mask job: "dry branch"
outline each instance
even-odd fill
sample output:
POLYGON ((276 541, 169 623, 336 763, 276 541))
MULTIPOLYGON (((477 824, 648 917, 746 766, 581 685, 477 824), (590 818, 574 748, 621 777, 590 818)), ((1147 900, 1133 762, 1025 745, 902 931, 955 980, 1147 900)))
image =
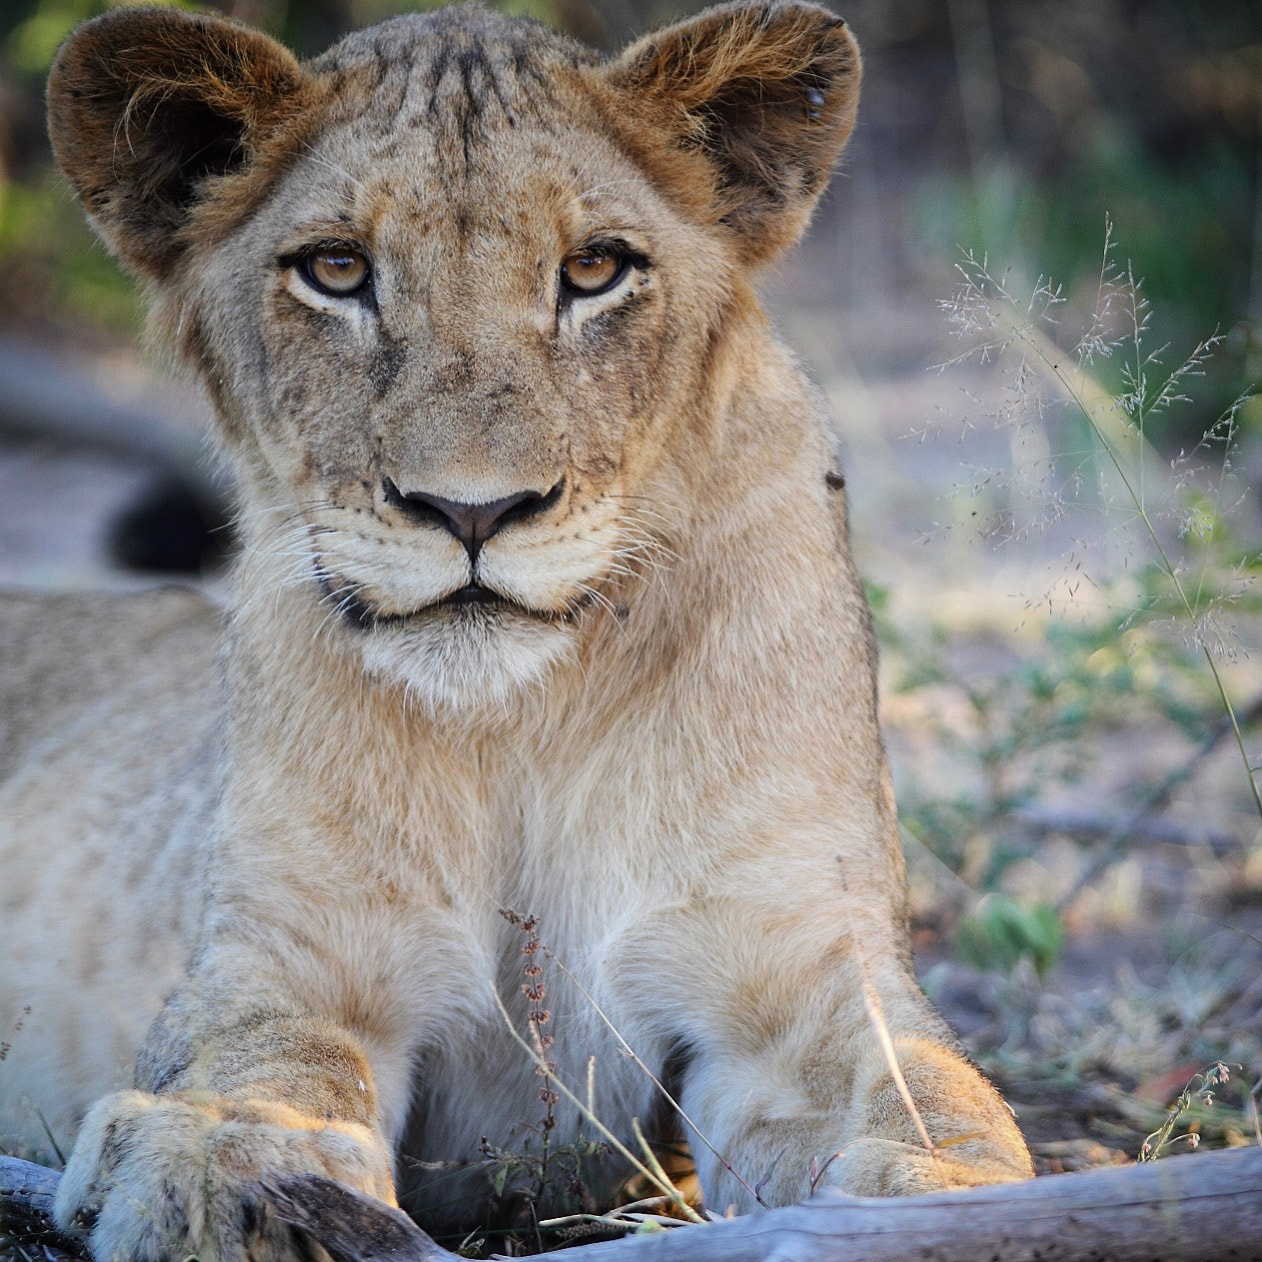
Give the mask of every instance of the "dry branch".
POLYGON ((0 1243, 7 1237, 31 1248, 26 1250, 28 1256, 53 1262, 75 1262, 88 1256, 79 1241, 63 1235, 54 1225, 51 1214, 52 1203, 60 1177, 55 1171, 12 1157, 0 1155, 0 1243))
MULTIPOLYGON (((744 1218, 582 1246, 585 1262, 880 1262, 1151 1262, 1262 1262, 1262 1147, 1169 1157, 1158 1162, 1040 1178, 1026 1182, 901 1199, 852 1198, 828 1191, 805 1203, 744 1218)), ((401 1213, 316 1175, 267 1178, 260 1187, 279 1217, 309 1233, 339 1262, 437 1262, 451 1257, 401 1213)), ((58 1175, 0 1157, 0 1206, 11 1214, 10 1181, 19 1180, 47 1206, 58 1175)))
POLYGON ((402 1212, 320 1176, 288 1176, 263 1179, 261 1187, 278 1218, 317 1240, 335 1262, 438 1262, 459 1257, 438 1245, 402 1212))
POLYGON ((1128 842, 1140 842, 1183 847, 1191 849, 1205 847, 1218 856, 1241 851, 1248 847, 1250 839, 1211 828, 1202 823, 1186 824, 1148 814, 1138 817, 1134 814, 1124 816, 1116 812, 1076 806, 1064 807, 1031 806, 1017 810, 1015 820, 1022 828, 1038 835, 1053 833, 1088 841, 1107 840, 1122 834, 1128 842))

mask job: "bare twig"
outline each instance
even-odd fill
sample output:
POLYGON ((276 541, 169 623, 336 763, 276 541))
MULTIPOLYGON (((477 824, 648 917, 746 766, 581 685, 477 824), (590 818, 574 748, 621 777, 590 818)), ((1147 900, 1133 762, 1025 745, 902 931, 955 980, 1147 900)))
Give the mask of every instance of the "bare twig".
POLYGON ((1236 712, 1223 715, 1187 761, 1169 772, 1140 805, 1116 824, 1092 861, 1069 889, 1057 902, 1056 910, 1062 914, 1094 880, 1120 857, 1132 836, 1143 831, 1145 823, 1167 807, 1177 789, 1189 780, 1202 763, 1227 737, 1237 734, 1240 729, 1262 719, 1262 694, 1236 712))
MULTIPOLYGON (((582 1223, 605 1225, 613 1229, 635 1230, 645 1215, 642 1211, 652 1211, 669 1203, 670 1198, 660 1195, 639 1200, 619 1207, 606 1214, 578 1213, 550 1219, 540 1220, 538 1224, 539 1228, 556 1228, 582 1223)), ((673 1219, 672 1224, 679 1224, 683 1220, 673 1219)), ((664 1216, 658 1215, 649 1215, 656 1219, 664 1216)))
POLYGON ((930 1136, 898 1062, 892 1037, 885 1019, 879 997, 874 986, 868 978, 865 961, 864 972, 863 995, 866 1012, 877 1036, 884 1059, 903 1103, 927 1152, 936 1157, 939 1153, 938 1148, 930 1136))
POLYGON ((1131 841, 1190 848, 1206 848, 1216 855, 1226 855, 1248 848, 1248 839, 1195 824, 1183 824, 1167 818, 1152 818, 1150 813, 1138 819, 1133 814, 1079 807, 1052 807, 1032 805, 1017 809, 1014 818, 1022 829, 1037 835, 1058 834, 1089 841, 1112 838, 1120 830, 1126 830, 1131 841))
MULTIPOLYGON (((940 1156, 938 1147, 930 1136, 898 1062, 893 1039, 885 1018, 880 998, 872 979, 868 960, 847 902, 846 909, 852 944, 862 972, 862 992, 865 1009, 893 1082, 926 1151, 933 1157, 940 1156)), ((843 860, 838 856, 839 879, 843 889, 847 888, 845 877, 840 872, 843 860)))

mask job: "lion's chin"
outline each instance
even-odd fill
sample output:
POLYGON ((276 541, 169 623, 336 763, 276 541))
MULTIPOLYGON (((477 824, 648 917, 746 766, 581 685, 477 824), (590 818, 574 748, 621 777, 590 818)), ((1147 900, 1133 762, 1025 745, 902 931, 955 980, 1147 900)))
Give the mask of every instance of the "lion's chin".
POLYGON ((565 660, 573 658, 576 648, 574 630, 564 622, 553 622, 496 606, 485 610, 477 606, 391 623, 381 623, 364 630, 357 636, 366 671, 377 680, 403 685, 410 699, 430 710, 468 714, 481 710, 507 708, 523 694, 545 688, 552 672, 565 660))

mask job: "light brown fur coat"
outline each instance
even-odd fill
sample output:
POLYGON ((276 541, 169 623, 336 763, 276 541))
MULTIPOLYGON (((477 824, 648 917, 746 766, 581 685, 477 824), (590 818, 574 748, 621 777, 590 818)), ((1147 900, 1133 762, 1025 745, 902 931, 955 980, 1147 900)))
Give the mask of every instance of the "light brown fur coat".
MULTIPOLYGON (((0 978, 0 1142, 42 1146, 41 1112, 63 1145, 77 1133, 57 1212, 106 1258, 290 1256, 291 1237, 257 1211, 250 1186, 266 1170, 318 1170, 442 1221, 475 1221, 490 1188, 479 1141, 520 1149, 539 1120, 538 1077, 503 1025, 494 994, 524 1023, 519 934, 498 908, 535 913, 543 939, 649 1065, 668 1073, 704 1136, 769 1204, 805 1196, 810 1164, 842 1149, 824 1179, 860 1193, 898 1193, 1029 1175, 1028 1157, 1007 1107, 970 1065, 916 986, 908 958, 902 863, 876 713, 873 644, 819 402, 769 331, 751 287, 755 270, 796 238, 854 121, 860 61, 845 25, 813 5, 761 2, 713 10, 605 60, 541 29, 466 7, 381 24, 302 66, 269 39, 223 21, 160 10, 118 10, 79 29, 58 56, 49 91, 56 154, 109 245, 149 283, 159 333, 204 379, 243 492, 235 598, 225 616, 194 597, 7 599, 0 608, 0 858, 6 963, 0 978), (529 492, 533 507, 471 551, 431 516, 418 520, 411 494, 472 506, 529 492), (934 1142, 974 1135, 932 1156, 920 1146, 865 1011, 864 982, 878 992, 902 1068, 934 1142), (370 262, 369 288, 348 298, 313 287, 304 259, 330 240, 370 262), (599 245, 625 267, 606 293, 574 295, 558 280, 563 259, 599 245), (451 603, 473 581, 497 603, 451 603)), ((583 996, 554 968, 548 993, 557 1073, 581 1089, 594 1056, 596 1113, 619 1134, 658 1113, 654 1090, 583 996)), ((693 1139, 706 1202, 751 1209, 751 1193, 693 1139)), ((588 1184, 607 1195, 625 1172, 595 1161, 588 1184)), ((562 1103, 554 1144, 573 1139, 582 1120, 562 1103)))

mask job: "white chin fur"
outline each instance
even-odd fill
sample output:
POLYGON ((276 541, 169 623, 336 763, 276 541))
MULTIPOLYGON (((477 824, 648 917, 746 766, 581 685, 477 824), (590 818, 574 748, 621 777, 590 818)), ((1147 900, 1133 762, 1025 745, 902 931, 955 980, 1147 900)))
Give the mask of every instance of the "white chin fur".
POLYGON ((516 696, 531 688, 546 689, 549 675, 557 663, 575 653, 573 631, 563 625, 519 617, 487 616, 472 610, 454 617, 430 620, 407 626, 378 626, 362 633, 361 650, 365 667, 372 677, 403 684, 410 698, 430 710, 463 712, 508 706, 516 696))

